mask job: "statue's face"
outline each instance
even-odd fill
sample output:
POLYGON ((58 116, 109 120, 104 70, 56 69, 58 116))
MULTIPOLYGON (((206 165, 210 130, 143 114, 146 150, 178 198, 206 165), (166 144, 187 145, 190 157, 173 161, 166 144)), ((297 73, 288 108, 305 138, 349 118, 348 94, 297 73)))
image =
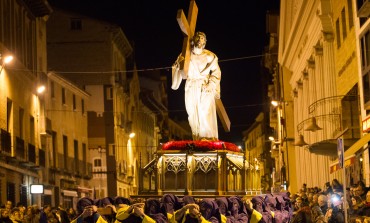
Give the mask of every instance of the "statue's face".
POLYGON ((202 48, 202 49, 204 48, 206 44, 206 40, 205 36, 201 35, 197 35, 195 36, 194 37, 194 46, 198 48, 202 48))

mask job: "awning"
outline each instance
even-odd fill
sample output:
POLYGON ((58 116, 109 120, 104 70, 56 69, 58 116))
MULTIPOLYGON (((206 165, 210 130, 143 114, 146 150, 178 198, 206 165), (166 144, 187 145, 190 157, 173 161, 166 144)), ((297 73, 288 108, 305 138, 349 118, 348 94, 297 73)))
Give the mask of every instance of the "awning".
POLYGON ((352 154, 353 155, 359 150, 366 144, 370 141, 370 134, 366 134, 352 145, 348 150, 346 150, 344 154, 345 160, 349 158, 352 154))
POLYGON ((77 191, 65 190, 60 191, 62 192, 64 196, 73 197, 78 197, 77 191))

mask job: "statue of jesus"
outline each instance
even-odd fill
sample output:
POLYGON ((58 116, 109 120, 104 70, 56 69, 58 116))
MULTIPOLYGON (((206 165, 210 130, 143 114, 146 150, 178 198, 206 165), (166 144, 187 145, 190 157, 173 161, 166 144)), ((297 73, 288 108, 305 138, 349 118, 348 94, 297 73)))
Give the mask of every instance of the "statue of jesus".
POLYGON ((205 33, 201 32, 196 32, 191 40, 191 53, 187 77, 180 68, 180 62, 185 59, 180 54, 173 66, 172 73, 172 89, 177 90, 180 84, 182 79, 186 79, 185 90, 185 104, 189 122, 194 140, 218 140, 218 135, 217 116, 215 99, 220 99, 220 89, 221 71, 218 64, 218 59, 216 55, 205 48, 206 42, 207 41, 205 33))

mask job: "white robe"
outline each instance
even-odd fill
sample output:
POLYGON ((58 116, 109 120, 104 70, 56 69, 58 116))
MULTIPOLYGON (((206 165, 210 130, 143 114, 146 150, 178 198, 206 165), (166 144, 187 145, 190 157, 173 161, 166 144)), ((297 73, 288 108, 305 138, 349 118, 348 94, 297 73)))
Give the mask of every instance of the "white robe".
POLYGON ((172 75, 173 89, 177 89, 181 83, 181 79, 186 79, 185 90, 185 104, 188 115, 189 124, 192 130, 193 138, 198 139, 206 138, 209 139, 218 139, 218 131, 215 98, 220 98, 220 86, 221 72, 218 63, 218 59, 214 53, 204 49, 200 55, 191 54, 189 68, 187 77, 183 77, 183 72, 174 66, 172 75), (204 88, 207 84, 212 91, 206 92, 204 88))

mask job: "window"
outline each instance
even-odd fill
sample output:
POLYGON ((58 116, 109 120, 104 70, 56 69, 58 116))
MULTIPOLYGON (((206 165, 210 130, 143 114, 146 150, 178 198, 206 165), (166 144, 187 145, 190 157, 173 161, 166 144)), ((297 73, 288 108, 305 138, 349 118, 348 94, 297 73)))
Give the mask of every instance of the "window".
POLYGON ((364 99, 365 108, 366 110, 370 110, 370 52, 370 31, 369 31, 362 37, 361 38, 361 68, 363 85, 364 99))
POLYGON ((107 87, 106 90, 106 99, 109 100, 113 100, 113 88, 111 87, 107 87))
POLYGON ((73 93, 73 109, 75 112, 76 108, 76 97, 73 93))
POLYGON ((62 105, 66 105, 66 93, 65 88, 62 88, 62 105))
POLYGON ((84 99, 81 99, 81 107, 82 115, 86 114, 85 113, 85 110, 84 99))
POLYGON ((82 30, 82 20, 78 18, 71 18, 70 26, 71 30, 82 30))
POLYGON ((74 158, 75 172, 76 172, 80 173, 79 168, 80 168, 79 165, 79 154, 78 141, 76 140, 74 140, 74 158))
POLYGON ((55 88, 54 83, 52 80, 50 83, 50 88, 51 98, 54 99, 55 99, 55 88))
POLYGON ((30 116, 30 143, 33 144, 34 144, 35 140, 35 120, 33 116, 30 116))
POLYGON ((94 167, 101 167, 102 166, 102 162, 100 158, 96 158, 98 159, 94 159, 94 167))
POLYGON ((341 44, 340 35, 340 28, 339 19, 337 19, 336 22, 336 36, 337 44, 337 48, 340 48, 341 44))
POLYGON ((66 169, 68 168, 67 163, 68 165, 68 140, 67 136, 63 135, 63 153, 64 157, 63 155, 64 161, 63 159, 64 163, 64 168, 66 169))
POLYGON ((19 136, 22 140, 24 137, 23 133, 24 119, 24 109, 20 108, 19 109, 19 136))
POLYGON ((346 38, 347 34, 346 19, 345 8, 343 8, 341 12, 342 24, 342 30, 343 40, 346 38))
POLYGON ((12 110, 12 99, 11 101, 8 97, 7 102, 7 120, 6 118, 7 126, 7 131, 10 132, 10 126, 11 128, 10 122, 11 124, 12 110))
POLYGON ((354 26, 353 15, 353 13, 352 0, 347 0, 348 9, 348 13, 349 29, 350 29, 354 26))

